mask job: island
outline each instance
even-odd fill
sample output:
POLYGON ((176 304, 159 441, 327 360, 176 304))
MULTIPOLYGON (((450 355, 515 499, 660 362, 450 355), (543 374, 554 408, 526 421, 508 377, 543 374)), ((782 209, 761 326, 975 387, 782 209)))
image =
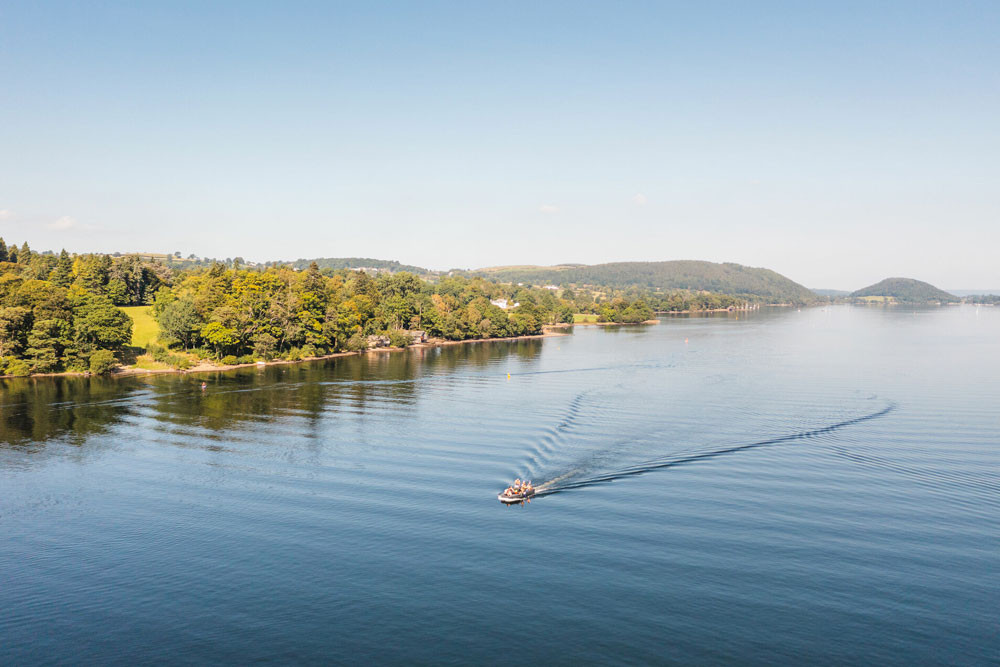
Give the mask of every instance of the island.
POLYGON ((959 303, 961 299, 926 282, 909 278, 894 277, 885 279, 879 282, 851 293, 850 298, 857 301, 891 303, 918 304, 936 304, 959 303))

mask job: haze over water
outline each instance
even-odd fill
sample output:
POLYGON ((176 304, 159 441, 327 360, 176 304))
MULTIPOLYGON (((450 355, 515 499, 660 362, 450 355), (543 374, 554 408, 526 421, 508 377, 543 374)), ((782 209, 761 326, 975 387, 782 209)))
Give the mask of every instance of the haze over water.
POLYGON ((4 380, 0 394, 0 662, 133 663, 137 661, 502 663, 516 656, 534 663, 612 662, 759 663, 995 663, 1000 652, 997 628, 1000 557, 1000 309, 963 306, 920 309, 837 307, 669 318, 652 327, 578 328, 572 336, 450 346, 224 373, 133 378, 4 380), (501 507, 495 495, 516 476, 529 477, 550 492, 525 506, 501 507))

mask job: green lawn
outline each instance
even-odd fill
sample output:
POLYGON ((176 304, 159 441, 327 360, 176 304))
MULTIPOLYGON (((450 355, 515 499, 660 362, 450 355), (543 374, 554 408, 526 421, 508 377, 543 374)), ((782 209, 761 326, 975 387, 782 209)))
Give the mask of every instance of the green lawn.
POLYGON ((155 340, 159 334, 159 329, 158 325, 151 315, 151 306, 136 306, 132 307, 124 307, 121 309, 130 316, 134 322, 131 346, 147 349, 149 343, 155 340))
POLYGON ((588 323, 586 322, 595 323, 598 321, 598 315, 594 314, 587 314, 575 313, 574 316, 574 323, 588 323))

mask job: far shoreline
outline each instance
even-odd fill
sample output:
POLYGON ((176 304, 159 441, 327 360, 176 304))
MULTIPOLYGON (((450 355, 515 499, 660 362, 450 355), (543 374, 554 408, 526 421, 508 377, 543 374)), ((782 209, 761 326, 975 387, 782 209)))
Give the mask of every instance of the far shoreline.
POLYGON ((575 322, 572 326, 627 326, 650 325, 658 324, 662 321, 658 319, 651 319, 638 322, 579 322, 575 322))

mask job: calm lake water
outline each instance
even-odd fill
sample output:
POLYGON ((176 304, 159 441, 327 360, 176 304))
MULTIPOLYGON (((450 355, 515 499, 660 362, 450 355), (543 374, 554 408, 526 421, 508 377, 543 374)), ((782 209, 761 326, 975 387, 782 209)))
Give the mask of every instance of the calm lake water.
POLYGON ((846 306, 664 319, 658 327, 578 328, 572 336, 515 342, 470 344, 207 375, 4 381, 0 395, 0 663, 270 662, 497 663, 895 663, 997 664, 1000 646, 1000 308, 863 308, 846 306), (502 507, 495 496, 515 475, 531 478, 550 492, 525 506, 502 507))

